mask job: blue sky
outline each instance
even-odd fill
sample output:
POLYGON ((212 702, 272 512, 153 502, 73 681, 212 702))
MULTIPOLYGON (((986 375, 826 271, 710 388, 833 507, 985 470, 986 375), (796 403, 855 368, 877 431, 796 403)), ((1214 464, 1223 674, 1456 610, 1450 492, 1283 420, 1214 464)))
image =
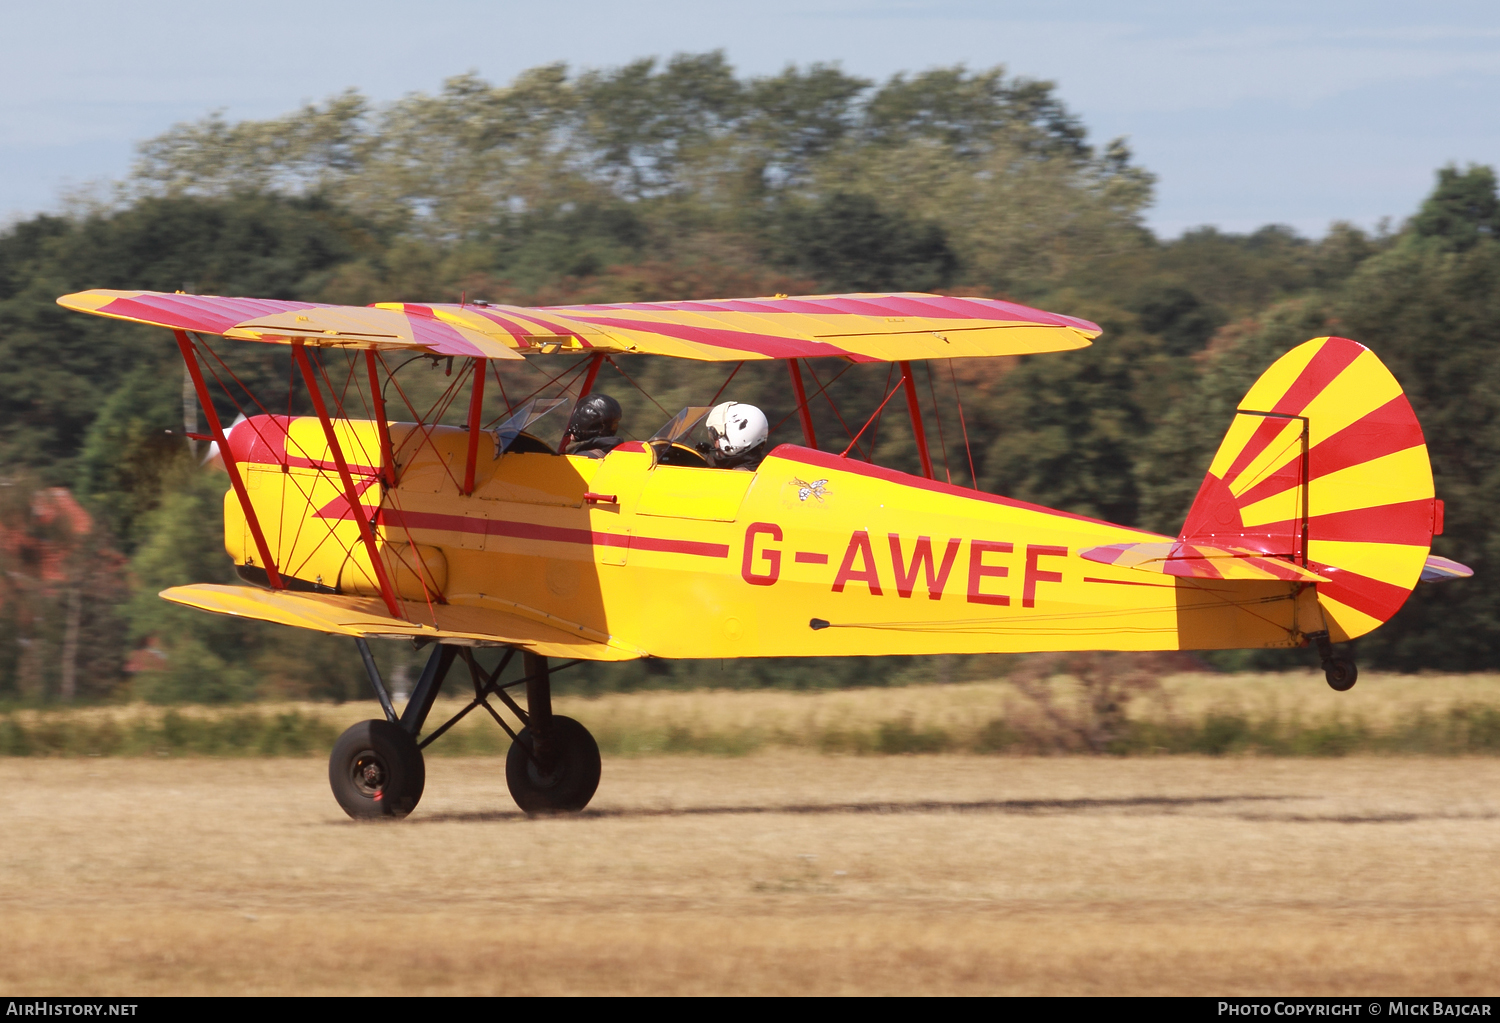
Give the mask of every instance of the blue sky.
POLYGON ((1500 4, 1473 2, 1141 2, 1086 0, 1031 2, 768 0, 752 5, 693 0, 424 1, 264 0, 234 6, 176 0, 54 0, 46 5, 3 0, 0 26, 0 220, 57 206, 61 190, 125 174, 136 142, 220 107, 230 118, 271 116, 354 85, 379 101, 438 88, 444 77, 469 70, 502 82, 526 67, 561 59, 579 67, 609 66, 642 56, 723 48, 741 73, 772 73, 789 62, 834 61, 867 78, 958 63, 1050 79, 1097 140, 1127 135, 1141 163, 1160 176, 1151 226, 1168 237, 1202 223, 1240 232, 1276 221, 1317 236, 1336 218, 1368 225, 1411 213, 1445 162, 1500 164, 1500 4))

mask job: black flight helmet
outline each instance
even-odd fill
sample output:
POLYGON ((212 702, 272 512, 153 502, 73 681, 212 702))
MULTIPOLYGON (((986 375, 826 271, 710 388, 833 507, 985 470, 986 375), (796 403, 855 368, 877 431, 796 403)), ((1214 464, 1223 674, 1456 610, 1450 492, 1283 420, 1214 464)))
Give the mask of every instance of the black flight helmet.
POLYGON ((622 409, 618 402, 606 394, 594 393, 580 400, 575 406, 568 423, 567 432, 576 441, 616 435, 622 416, 622 409))

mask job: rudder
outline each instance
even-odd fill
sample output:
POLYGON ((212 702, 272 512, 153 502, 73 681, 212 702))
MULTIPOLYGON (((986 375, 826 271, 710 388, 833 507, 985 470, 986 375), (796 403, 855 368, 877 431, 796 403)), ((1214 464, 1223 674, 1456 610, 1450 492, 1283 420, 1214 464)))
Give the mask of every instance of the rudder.
POLYGON ((1181 533, 1182 540, 1230 544, 1300 563, 1331 580, 1316 587, 1332 641, 1351 640, 1383 624, 1402 606, 1421 575, 1435 532, 1441 532, 1441 503, 1435 500, 1430 461, 1419 422, 1395 378, 1370 349, 1345 338, 1323 337, 1299 345, 1272 364, 1246 394, 1204 480, 1181 533))

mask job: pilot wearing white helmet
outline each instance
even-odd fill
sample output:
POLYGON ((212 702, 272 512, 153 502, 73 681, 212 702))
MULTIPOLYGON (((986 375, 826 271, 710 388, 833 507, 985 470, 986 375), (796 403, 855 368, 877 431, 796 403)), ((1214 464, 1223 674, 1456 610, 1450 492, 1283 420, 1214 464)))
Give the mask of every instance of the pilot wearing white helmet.
POLYGON ((756 406, 731 401, 719 404, 710 411, 704 423, 711 437, 704 453, 711 467, 754 471, 766 454, 769 425, 765 414, 756 406))

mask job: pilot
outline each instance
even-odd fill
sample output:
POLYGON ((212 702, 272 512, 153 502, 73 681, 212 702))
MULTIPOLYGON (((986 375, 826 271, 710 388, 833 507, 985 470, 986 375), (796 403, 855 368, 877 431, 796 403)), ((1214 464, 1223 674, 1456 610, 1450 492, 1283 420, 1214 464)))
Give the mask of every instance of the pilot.
POLYGON ((753 471, 758 468, 766 453, 769 425, 765 414, 756 406, 730 401, 716 406, 708 414, 705 423, 710 435, 710 441, 701 447, 710 467, 753 471))
POLYGON ((619 425, 622 418, 622 409, 618 402, 607 394, 593 393, 582 399, 576 404, 568 423, 566 432, 569 442, 566 449, 567 453, 596 458, 602 458, 623 441, 618 434, 619 425))

